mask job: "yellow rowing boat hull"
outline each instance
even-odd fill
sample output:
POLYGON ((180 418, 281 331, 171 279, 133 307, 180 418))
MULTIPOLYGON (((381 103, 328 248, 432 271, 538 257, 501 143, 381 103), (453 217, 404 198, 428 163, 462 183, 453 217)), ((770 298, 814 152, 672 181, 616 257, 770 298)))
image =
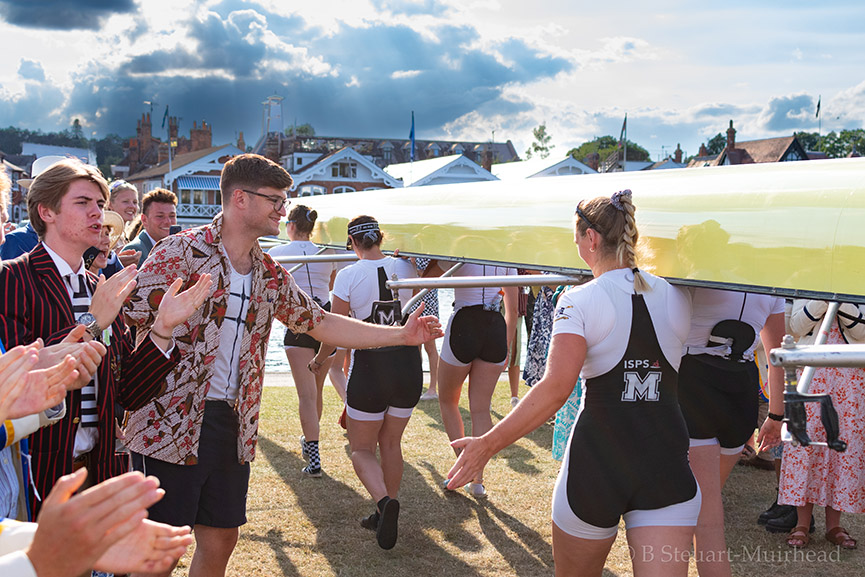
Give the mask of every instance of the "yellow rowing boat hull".
POLYGON ((573 216, 577 202, 628 188, 632 190, 640 236, 640 267, 679 283, 753 290, 760 292, 865 302, 865 158, 541 178, 369 191, 299 199, 320 213, 313 242, 344 247, 347 222, 356 215, 369 214, 378 219, 385 234, 385 248, 409 253, 506 264, 575 273, 587 269, 574 247, 573 216))

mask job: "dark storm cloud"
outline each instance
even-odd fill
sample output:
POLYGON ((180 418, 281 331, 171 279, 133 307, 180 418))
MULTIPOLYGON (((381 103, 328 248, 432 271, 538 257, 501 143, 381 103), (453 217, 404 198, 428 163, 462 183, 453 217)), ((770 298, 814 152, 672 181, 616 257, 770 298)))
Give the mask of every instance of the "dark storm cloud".
POLYGON ((136 7, 133 0, 77 0, 73 2, 69 0, 0 0, 0 18, 12 24, 23 27, 61 30, 84 29, 99 29, 104 19, 115 13, 127 13, 133 11, 136 7))
POLYGON ((73 115, 87 118, 89 130, 133 136, 138 117, 149 108, 142 101, 153 100, 159 103, 153 114, 153 131, 158 136, 165 104, 171 105, 171 114, 181 117, 180 132, 187 135, 192 122, 206 120, 212 125, 215 144, 233 141, 237 131, 244 131, 247 142, 254 143, 261 131, 261 102, 269 93, 283 95, 285 124, 310 122, 321 135, 392 137, 407 134, 412 109, 416 113, 419 134, 439 133, 441 126, 475 110, 490 115, 514 114, 533 108, 528 102, 513 102, 502 98, 503 86, 550 77, 573 67, 568 60, 543 54, 519 41, 508 38, 486 50, 478 47, 478 31, 468 26, 442 26, 431 30, 434 37, 424 36, 405 26, 377 24, 360 28, 344 23, 334 35, 307 25, 302 18, 274 16, 239 0, 228 0, 210 8, 210 12, 186 22, 186 37, 195 41, 195 45, 160 46, 149 54, 139 55, 116 68, 103 68, 98 62, 77 74, 59 128, 65 128, 73 115), (281 66, 279 72, 267 67, 274 62, 281 66))
POLYGON ((18 71, 19 76, 27 80, 34 80, 40 82, 44 81, 45 77, 44 70, 39 62, 23 59, 22 58, 18 71))
POLYGON ((48 131, 68 128, 71 123, 62 122, 58 123, 50 116, 53 111, 62 106, 64 99, 64 94, 60 90, 48 85, 28 81, 25 86, 24 93, 15 99, 5 100, 0 100, 0 126, 14 126, 33 130, 38 129, 48 131))
POLYGON ((812 127, 816 122, 815 114, 816 110, 816 101, 812 96, 804 95, 797 95, 780 97, 771 99, 761 115, 761 119, 766 129, 781 132, 790 132, 812 127))

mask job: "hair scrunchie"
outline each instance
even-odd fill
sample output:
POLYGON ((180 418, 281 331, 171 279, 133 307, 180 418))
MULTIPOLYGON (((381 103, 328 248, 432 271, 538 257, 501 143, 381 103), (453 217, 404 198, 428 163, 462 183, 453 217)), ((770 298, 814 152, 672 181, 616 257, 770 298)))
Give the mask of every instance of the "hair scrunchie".
POLYGON ((632 193, 630 189, 626 189, 621 191, 616 192, 611 195, 610 200, 611 204, 619 211, 624 212, 625 209, 621 202, 621 198, 624 196, 631 197, 632 193))

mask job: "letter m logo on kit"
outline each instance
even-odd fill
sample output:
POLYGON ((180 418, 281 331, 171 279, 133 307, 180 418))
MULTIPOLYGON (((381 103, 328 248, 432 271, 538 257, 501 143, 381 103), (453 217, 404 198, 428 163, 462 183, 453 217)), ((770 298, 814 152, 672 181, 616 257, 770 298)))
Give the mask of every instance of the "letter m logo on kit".
POLYGON ((662 373, 658 371, 649 371, 645 378, 641 378, 637 372, 627 371, 624 374, 625 388, 622 394, 622 401, 636 402, 638 400, 655 401, 659 401, 659 384, 661 380, 662 373))
POLYGON ((376 310, 376 324, 381 325, 394 325, 398 323, 396 323, 395 312, 393 308, 383 308, 376 310))

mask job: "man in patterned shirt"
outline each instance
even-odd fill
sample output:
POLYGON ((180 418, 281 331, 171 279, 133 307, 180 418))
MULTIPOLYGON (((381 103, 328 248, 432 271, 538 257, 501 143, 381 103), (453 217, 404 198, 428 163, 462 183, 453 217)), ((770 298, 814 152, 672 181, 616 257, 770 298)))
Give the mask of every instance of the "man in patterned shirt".
POLYGON ((190 577, 223 575, 245 518, 250 461, 254 458, 267 345, 274 318, 296 333, 308 333, 319 341, 347 348, 371 348, 395 345, 417 345, 442 335, 438 319, 414 313, 405 327, 382 327, 327 313, 297 287, 291 276, 259 247, 258 237, 279 234, 279 222, 286 212, 292 178, 281 166, 259 155, 245 154, 232 158, 223 168, 220 185, 223 211, 210 224, 167 237, 155 246, 139 275, 137 288, 128 301, 126 313, 130 323, 138 326, 138 338, 145 338, 166 287, 178 276, 193 282, 204 272, 213 275, 212 297, 172 334, 183 357, 167 379, 164 392, 143 408, 131 414, 125 437, 136 469, 159 478, 167 496, 150 510, 151 519, 174 525, 193 525, 197 545, 190 569, 190 577))

